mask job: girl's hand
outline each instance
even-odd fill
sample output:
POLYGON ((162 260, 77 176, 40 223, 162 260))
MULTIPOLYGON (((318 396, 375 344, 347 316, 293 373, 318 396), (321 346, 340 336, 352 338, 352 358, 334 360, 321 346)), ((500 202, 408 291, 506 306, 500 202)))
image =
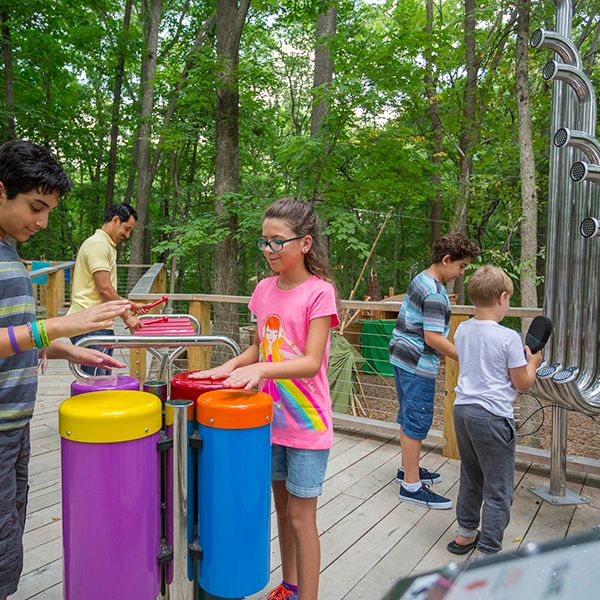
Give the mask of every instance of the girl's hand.
POLYGON ((105 353, 89 348, 85 348, 77 346, 73 346, 69 360, 72 362, 85 366, 95 367, 107 369, 122 368, 126 367, 126 365, 105 353))
POLYGON ((233 367, 228 366, 228 362, 222 365, 209 370, 200 371, 193 373, 189 375, 189 379, 223 379, 229 376, 233 372, 233 367))
POLYGON ((71 337, 101 329, 111 329, 114 323, 114 319, 118 316, 124 315, 130 308, 130 302, 126 300, 117 300, 107 302, 79 312, 66 316, 47 320, 46 324, 49 334, 53 338, 64 336, 71 337))
POLYGON ((259 383, 262 378, 260 371, 260 363, 256 363, 241 368, 235 369, 223 383, 227 387, 249 390, 258 386, 259 383))

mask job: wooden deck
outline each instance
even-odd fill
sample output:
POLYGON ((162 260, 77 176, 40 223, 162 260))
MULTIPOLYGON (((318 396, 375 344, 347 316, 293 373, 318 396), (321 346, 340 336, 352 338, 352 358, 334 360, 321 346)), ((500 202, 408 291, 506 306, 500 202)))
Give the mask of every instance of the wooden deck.
MULTIPOLYGON (((453 510, 433 511, 399 501, 395 473, 401 457, 397 438, 375 438, 347 432, 337 432, 329 463, 324 493, 319 502, 318 521, 322 547, 320 597, 324 600, 377 600, 400 578, 411 573, 429 570, 445 564, 453 557, 446 552, 446 545, 453 537, 456 524, 453 510)), ((47 374, 41 377, 37 406, 31 429, 32 445, 28 515, 24 539, 25 563, 19 591, 10 600, 38 599, 57 600, 62 598, 60 463, 57 405, 68 396, 72 377, 65 363, 53 361, 47 374)), ((541 542, 589 530, 600 522, 600 478, 573 472, 569 478, 569 488, 591 498, 590 504, 576 507, 555 507, 541 503, 526 489, 533 485, 548 485, 548 470, 531 464, 518 464, 515 481, 516 490, 510 525, 505 536, 505 548, 512 548, 529 541, 541 542)), ((438 447, 425 449, 422 466, 442 472, 443 480, 435 489, 455 500, 458 492, 459 462, 442 458, 438 447)), ((270 587, 276 585, 281 579, 280 563, 274 518, 270 587)), ((263 599, 270 586, 262 593, 252 596, 253 600, 263 599)))

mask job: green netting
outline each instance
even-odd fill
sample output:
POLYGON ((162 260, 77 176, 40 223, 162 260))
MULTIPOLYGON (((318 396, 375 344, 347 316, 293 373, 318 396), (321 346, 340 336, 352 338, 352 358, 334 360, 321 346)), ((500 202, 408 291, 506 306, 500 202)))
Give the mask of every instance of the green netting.
POLYGON ((393 367, 389 361, 388 348, 396 320, 365 320, 361 321, 361 351, 365 361, 363 368, 363 372, 367 374, 373 375, 377 374, 390 377, 394 375, 393 367))
POLYGON ((358 370, 365 360, 360 353, 341 335, 334 332, 331 336, 329 362, 327 374, 330 386, 333 408, 333 412, 346 413, 349 406, 356 393, 354 388, 358 370))

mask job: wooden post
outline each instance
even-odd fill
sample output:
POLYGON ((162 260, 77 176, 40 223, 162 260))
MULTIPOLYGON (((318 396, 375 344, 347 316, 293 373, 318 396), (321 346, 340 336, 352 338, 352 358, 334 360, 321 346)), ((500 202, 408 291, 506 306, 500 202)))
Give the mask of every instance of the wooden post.
MULTIPOLYGON (((190 347, 188 351, 188 368, 192 371, 209 369, 211 366, 211 356, 212 352, 210 347, 190 347)), ((211 303, 204 301, 191 300, 189 303, 189 313, 194 316, 199 320, 201 328, 200 335, 210 335, 210 315, 211 303)))
MULTIPOLYGON (((456 438, 456 434, 454 425, 453 408, 456 395, 455 390, 458 380, 459 366, 457 361, 446 357, 445 360, 445 385, 444 408, 444 443, 442 451, 443 456, 449 458, 460 459, 456 438)), ((456 329, 460 322, 470 319, 469 315, 453 314, 450 320, 450 330, 448 339, 453 342, 456 329)))
POLYGON ((52 318, 58 316, 59 300, 59 280, 58 276, 59 272, 54 272, 47 275, 46 294, 46 318, 52 318))
POLYGON ((137 378, 142 384, 146 379, 146 350, 142 348, 130 348, 130 375, 137 378))
POLYGON ((60 309, 64 308, 65 304, 65 271, 62 269, 56 273, 57 281, 57 307, 60 311, 60 309))
POLYGON ((167 289, 167 272, 165 267, 163 266, 156 277, 153 284, 151 289, 151 293, 165 294, 167 289))

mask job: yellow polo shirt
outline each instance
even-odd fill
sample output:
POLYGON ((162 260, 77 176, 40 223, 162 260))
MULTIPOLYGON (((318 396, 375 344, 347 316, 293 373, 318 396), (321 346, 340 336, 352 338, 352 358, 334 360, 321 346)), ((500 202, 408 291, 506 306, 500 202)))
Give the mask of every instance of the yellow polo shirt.
POLYGON ((72 314, 102 303, 103 301, 96 288, 93 273, 100 271, 109 271, 112 286, 117 290, 117 269, 116 260, 117 256, 116 245, 110 236, 101 229, 97 229, 95 233, 83 242, 77 255, 73 277, 71 296, 71 305, 67 314, 72 314))

